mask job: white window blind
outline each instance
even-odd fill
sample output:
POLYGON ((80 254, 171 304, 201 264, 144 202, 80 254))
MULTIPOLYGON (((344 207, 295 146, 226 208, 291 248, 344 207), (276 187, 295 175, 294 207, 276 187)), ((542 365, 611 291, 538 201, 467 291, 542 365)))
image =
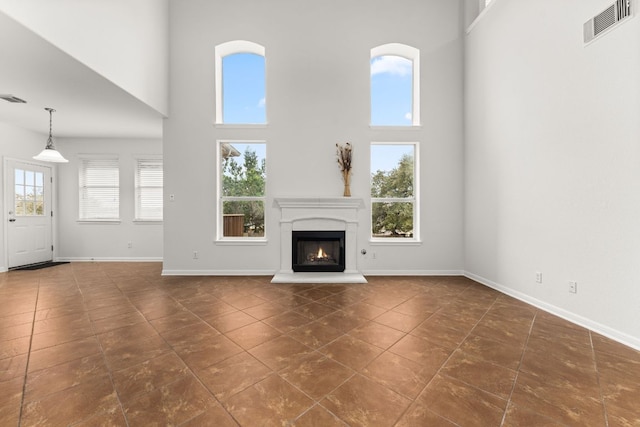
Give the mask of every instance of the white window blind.
POLYGON ((163 219, 163 163, 162 159, 136 159, 135 185, 136 193, 135 220, 148 220, 157 221, 163 219))
POLYGON ((79 218, 82 220, 114 220, 119 219, 119 166, 117 157, 101 158, 84 158, 80 160, 79 179, 79 218))

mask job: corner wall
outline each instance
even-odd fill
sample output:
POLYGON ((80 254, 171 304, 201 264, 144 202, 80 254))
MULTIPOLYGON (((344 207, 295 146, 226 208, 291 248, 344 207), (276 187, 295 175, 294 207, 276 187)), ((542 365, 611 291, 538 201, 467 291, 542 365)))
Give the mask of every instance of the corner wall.
POLYGON ((496 0, 467 35, 465 77, 466 99, 466 157, 465 268, 471 277, 640 349, 640 261, 640 78, 640 12, 636 9, 634 17, 585 47, 582 40, 582 24, 611 4, 611 0, 538 0, 496 0), (578 281, 577 295, 568 292, 568 281, 578 281), (535 283, 536 272, 542 272, 543 283, 535 283))
POLYGON ((279 212, 273 205, 274 196, 334 197, 342 195, 342 184, 335 158, 335 144, 350 141, 354 148, 354 167, 351 188, 353 196, 367 199, 366 208, 359 213, 358 250, 376 251, 376 258, 358 255, 358 269, 369 274, 412 274, 463 271, 463 176, 462 87, 463 45, 460 1, 446 0, 372 0, 301 2, 297 0, 225 2, 197 0, 170 1, 170 117, 164 121, 165 201, 173 194, 176 201, 165 203, 164 270, 186 274, 258 274, 272 274, 280 267, 279 212), (267 245, 232 246, 216 244, 216 140, 240 138, 267 141, 267 245), (416 141, 420 142, 422 244, 414 246, 369 245, 370 210, 369 193, 369 144, 373 141, 416 141), (214 49, 217 44, 241 38, 266 46, 268 127, 261 129, 224 129, 214 126, 214 49), (405 43, 421 50, 422 128, 408 131, 379 131, 369 128, 369 95, 370 49, 390 42, 405 43), (194 261, 192 253, 197 250, 200 258, 194 261))

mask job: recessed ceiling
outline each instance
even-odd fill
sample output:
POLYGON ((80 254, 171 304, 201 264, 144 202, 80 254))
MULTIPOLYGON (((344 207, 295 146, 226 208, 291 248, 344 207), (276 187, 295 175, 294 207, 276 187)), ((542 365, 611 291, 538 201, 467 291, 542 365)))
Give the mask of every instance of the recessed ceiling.
POLYGON ((6 15, 0 12, 0 94, 9 94, 22 99, 27 103, 13 103, 0 99, 0 121, 37 132, 48 133, 49 113, 43 109, 48 106, 57 110, 53 117, 54 137, 143 138, 160 138, 162 134, 162 123, 163 115, 6 15))

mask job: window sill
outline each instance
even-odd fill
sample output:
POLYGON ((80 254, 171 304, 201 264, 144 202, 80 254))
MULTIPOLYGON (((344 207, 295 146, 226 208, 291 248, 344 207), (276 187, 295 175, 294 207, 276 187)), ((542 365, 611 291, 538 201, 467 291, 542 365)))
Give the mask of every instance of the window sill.
POLYGON ((214 126, 219 129, 264 129, 268 128, 268 124, 231 124, 219 123, 215 123, 214 126))
POLYGON ((121 219, 80 219, 76 221, 76 222, 80 224, 102 224, 117 225, 121 223, 121 219))
POLYGON ((139 225, 161 225, 163 222, 163 220, 156 220, 138 219, 134 219, 133 222, 134 224, 139 225))
POLYGON ((370 125, 370 129, 376 131, 417 131, 422 130, 423 126, 421 125, 398 126, 388 126, 374 125, 370 125))
POLYGON ((268 240, 263 238, 222 238, 224 239, 219 239, 214 242, 216 245, 225 246, 263 246, 268 244, 268 240))
POLYGON ((386 245, 393 246, 418 246, 423 245, 421 241, 416 239, 400 238, 370 238, 369 243, 373 246, 382 246, 386 245))

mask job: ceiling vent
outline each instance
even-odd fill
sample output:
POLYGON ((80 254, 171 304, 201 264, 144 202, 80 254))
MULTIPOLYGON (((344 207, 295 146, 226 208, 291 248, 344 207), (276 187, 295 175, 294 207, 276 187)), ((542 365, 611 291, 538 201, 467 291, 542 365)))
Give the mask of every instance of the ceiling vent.
POLYGON ((26 101, 24 100, 9 94, 0 94, 0 99, 13 103, 26 103, 26 101))
POLYGON ((616 0, 616 2, 584 24, 584 42, 587 43, 599 36, 622 21, 632 16, 632 0, 616 0))

